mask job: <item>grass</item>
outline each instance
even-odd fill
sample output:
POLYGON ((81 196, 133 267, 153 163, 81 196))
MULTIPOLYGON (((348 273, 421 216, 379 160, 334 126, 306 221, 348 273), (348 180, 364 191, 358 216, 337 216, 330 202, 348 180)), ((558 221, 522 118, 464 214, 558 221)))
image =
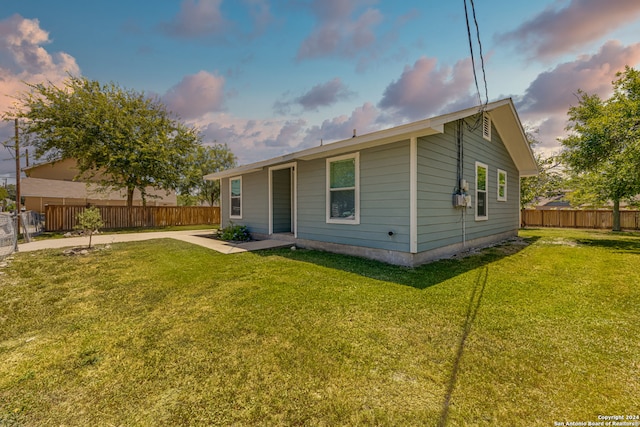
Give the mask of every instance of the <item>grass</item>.
POLYGON ((480 425, 547 426, 566 421, 598 422, 598 415, 635 415, 640 407, 640 269, 640 234, 555 230, 526 230, 520 234, 526 243, 496 247, 462 259, 444 260, 412 270, 323 252, 276 250, 227 256, 171 239, 113 245, 84 257, 64 257, 59 250, 16 254, 0 279, 0 425, 480 425))

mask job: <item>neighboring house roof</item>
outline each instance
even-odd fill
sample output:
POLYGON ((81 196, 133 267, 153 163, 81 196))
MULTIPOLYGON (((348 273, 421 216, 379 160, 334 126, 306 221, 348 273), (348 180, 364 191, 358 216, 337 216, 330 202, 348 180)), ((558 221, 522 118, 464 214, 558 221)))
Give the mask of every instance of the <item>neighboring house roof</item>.
MULTIPOLYGON (((76 160, 67 158, 68 159, 63 159, 46 162, 27 167, 22 169, 25 173, 27 177, 59 180, 70 181, 75 180, 79 172, 77 165, 76 160)), ((95 181, 96 178, 92 179, 87 179, 87 181, 95 181)), ((82 179, 78 179, 78 181, 83 181, 82 179)))
MULTIPOLYGON (((56 198, 79 199, 110 200, 126 200, 126 191, 104 191, 96 184, 80 182, 35 178, 23 178, 21 181, 21 195, 25 197, 39 197, 56 198)), ((149 188, 148 195, 161 197, 164 202, 176 204, 177 202, 175 192, 166 193, 166 191, 149 188)), ((134 200, 141 200, 140 192, 135 189, 134 196, 134 200)))
MULTIPOLYGON (((210 180, 219 179, 241 174, 259 171, 266 167, 295 160, 309 160, 326 157, 330 155, 337 155, 408 139, 412 137, 419 137, 443 133, 445 124, 474 115, 478 113, 478 106, 463 110, 383 130, 312 148, 270 159, 207 175, 203 178, 210 180)), ((494 125, 501 137, 521 176, 532 176, 538 174, 537 165, 511 98, 507 98, 487 104, 484 110, 489 114, 494 125)))

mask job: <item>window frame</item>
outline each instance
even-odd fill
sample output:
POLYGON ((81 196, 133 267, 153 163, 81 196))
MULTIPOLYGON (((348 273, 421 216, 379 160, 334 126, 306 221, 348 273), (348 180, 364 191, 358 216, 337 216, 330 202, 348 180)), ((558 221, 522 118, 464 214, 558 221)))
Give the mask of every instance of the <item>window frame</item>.
POLYGON ((229 219, 242 219, 242 207, 243 203, 242 199, 243 189, 242 180, 242 176, 238 176, 229 178, 229 219), (240 203, 240 215, 233 215, 233 199, 235 198, 239 199, 240 203), (240 195, 234 197, 232 189, 234 181, 240 181, 240 195))
POLYGON ((507 200, 507 193, 508 183, 507 179, 508 177, 507 172, 501 169, 497 169, 497 201, 506 202, 507 200), (504 184, 501 184, 500 179, 501 175, 504 175, 504 184), (501 197, 501 187, 505 188, 504 189, 503 194, 501 197))
POLYGON ((326 158, 326 193, 325 197, 326 221, 327 224, 337 224, 360 225, 360 181, 359 152, 328 158, 326 158), (354 159, 355 177, 355 187, 342 187, 334 189, 331 188, 331 164, 340 161, 347 160, 350 159, 354 159), (354 190, 354 204, 355 214, 352 219, 342 218, 335 218, 331 217, 331 191, 349 191, 354 190))
POLYGON ((481 162, 475 161, 475 207, 474 211, 475 215, 475 221, 481 221, 488 220, 489 217, 488 212, 488 199, 489 170, 488 165, 481 162), (478 169, 482 167, 485 171, 485 190, 478 190, 479 184, 478 180, 479 178, 478 169), (484 193, 484 215, 478 215, 478 205, 479 197, 478 197, 480 193, 484 193))

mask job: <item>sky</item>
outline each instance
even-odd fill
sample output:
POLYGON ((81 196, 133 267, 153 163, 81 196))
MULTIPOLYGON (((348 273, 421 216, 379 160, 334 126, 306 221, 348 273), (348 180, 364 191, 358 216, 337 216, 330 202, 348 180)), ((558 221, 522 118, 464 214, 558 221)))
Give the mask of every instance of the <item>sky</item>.
MULTIPOLYGON (((568 108, 577 104, 578 89, 607 98, 612 92, 611 82, 625 66, 640 67, 640 0, 541 0, 533 2, 506 0, 474 0, 445 1, 425 0, 161 0, 153 1, 87 0, 1 0, 0 23, 0 113, 8 111, 30 83, 50 82, 60 86, 69 74, 138 91, 160 99, 176 117, 201 131, 203 144, 226 143, 242 165, 351 137, 355 128, 359 135, 473 106, 511 96, 525 129, 537 132, 538 151, 549 155, 561 149, 557 139, 565 135, 568 108), (471 49, 465 16, 470 19, 471 49)), ((0 185, 14 182, 15 164, 11 151, 0 146, 0 185)), ((12 122, 0 122, 0 141, 10 140, 14 134, 12 122)))

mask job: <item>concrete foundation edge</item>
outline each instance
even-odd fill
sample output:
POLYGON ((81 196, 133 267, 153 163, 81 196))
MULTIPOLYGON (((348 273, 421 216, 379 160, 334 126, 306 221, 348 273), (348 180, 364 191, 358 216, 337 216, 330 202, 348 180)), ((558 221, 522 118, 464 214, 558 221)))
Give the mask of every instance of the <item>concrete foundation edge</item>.
POLYGON ((408 252, 395 251, 340 244, 295 238, 291 235, 272 235, 252 234, 255 239, 275 239, 290 242, 301 248, 319 250, 347 255, 356 256, 375 260, 391 264, 411 267, 415 267, 430 262, 450 257, 466 250, 487 247, 503 241, 517 237, 517 230, 512 231, 466 241, 464 246, 462 242, 413 254, 408 252))

